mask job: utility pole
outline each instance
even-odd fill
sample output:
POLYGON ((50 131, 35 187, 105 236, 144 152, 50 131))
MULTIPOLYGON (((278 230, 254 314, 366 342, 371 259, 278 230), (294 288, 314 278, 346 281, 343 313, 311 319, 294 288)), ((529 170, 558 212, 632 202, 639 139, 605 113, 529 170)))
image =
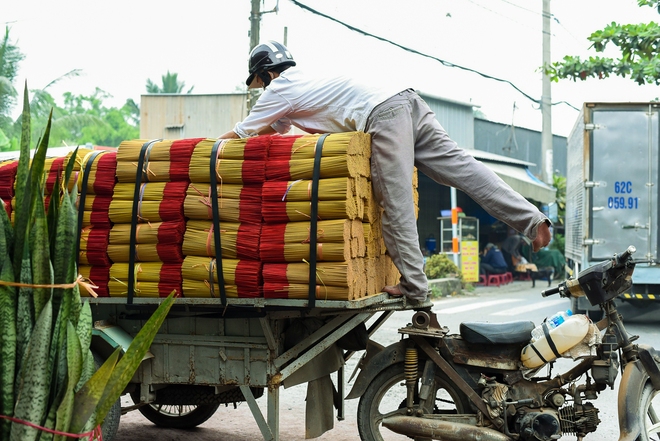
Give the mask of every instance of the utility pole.
POLYGON ((250 51, 259 44, 260 36, 260 25, 261 15, 260 4, 261 0, 251 0, 251 13, 250 20, 251 24, 250 33, 250 51))
MULTIPOLYGON (((542 120, 542 180, 547 183, 552 183, 553 171, 553 147, 552 143, 553 139, 551 117, 551 84, 549 76, 544 71, 542 82, 542 96, 541 100, 542 120)), ((551 63, 551 23, 550 0, 543 0, 543 11, 542 15, 543 25, 543 38, 542 42, 543 58, 543 64, 544 68, 551 63)))
MULTIPOLYGON (((260 38, 260 23, 262 12, 261 14, 260 4, 261 0, 251 0, 251 11, 250 20, 251 24, 250 33, 250 52, 259 44, 260 38)), ((258 99, 259 95, 258 89, 250 89, 248 92, 248 113, 252 108, 258 99)))

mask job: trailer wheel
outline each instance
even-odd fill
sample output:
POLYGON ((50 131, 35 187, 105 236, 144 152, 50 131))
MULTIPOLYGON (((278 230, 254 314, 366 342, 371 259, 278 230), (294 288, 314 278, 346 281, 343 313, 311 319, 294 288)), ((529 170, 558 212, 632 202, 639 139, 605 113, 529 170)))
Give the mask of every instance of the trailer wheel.
MULTIPOLYGON (((200 425, 212 417, 218 408, 220 404, 198 405, 177 405, 150 403, 139 407, 138 409, 143 416, 151 422, 160 427, 180 429, 191 429, 200 425)), ((134 402, 139 403, 139 396, 131 395, 134 402)))
MULTIPOLYGON (((119 426, 121 414, 121 399, 118 399, 109 410, 101 426, 103 440, 108 441, 112 441, 115 437, 119 426)), ((103 358, 97 352, 92 352, 97 370, 104 362, 103 358)))

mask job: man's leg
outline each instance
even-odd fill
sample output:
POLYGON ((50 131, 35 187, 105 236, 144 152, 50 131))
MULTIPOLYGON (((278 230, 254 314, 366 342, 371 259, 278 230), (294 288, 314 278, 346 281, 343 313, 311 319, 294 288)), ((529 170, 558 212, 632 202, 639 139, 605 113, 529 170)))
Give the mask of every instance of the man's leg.
POLYGON ((420 171, 438 183, 454 187, 464 192, 490 214, 513 228, 529 237, 536 234, 535 230, 545 217, 542 213, 521 195, 513 190, 492 171, 461 148, 450 138, 429 107, 419 96, 415 95, 412 108, 412 116, 415 138, 415 164, 420 171))
POLYGON ((403 295, 416 300, 426 300, 428 288, 427 280, 423 270, 423 256, 419 247, 419 240, 417 230, 412 187, 412 179, 414 163, 414 136, 411 117, 410 99, 405 94, 399 94, 375 108, 369 120, 367 131, 372 137, 371 175, 374 192, 377 201, 384 210, 382 218, 383 238, 389 254, 401 275, 400 284, 395 287, 387 287, 383 290, 394 295, 403 295))

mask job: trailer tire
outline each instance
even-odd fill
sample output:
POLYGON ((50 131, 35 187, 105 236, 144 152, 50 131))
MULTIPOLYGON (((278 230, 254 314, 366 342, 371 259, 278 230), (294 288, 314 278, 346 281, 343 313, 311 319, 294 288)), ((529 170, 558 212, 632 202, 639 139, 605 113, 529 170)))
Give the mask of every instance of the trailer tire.
POLYGON ((139 407, 138 409, 143 416, 148 420, 159 427, 179 429, 191 429, 202 424, 212 417, 220 405, 219 404, 203 405, 164 405, 151 403, 139 407))
MULTIPOLYGON (((117 399, 108 412, 101 425, 102 436, 104 441, 112 441, 115 437, 117 433, 121 416, 121 399, 117 399)), ((98 369, 105 361, 97 352, 92 352, 94 359, 96 369, 98 369)))

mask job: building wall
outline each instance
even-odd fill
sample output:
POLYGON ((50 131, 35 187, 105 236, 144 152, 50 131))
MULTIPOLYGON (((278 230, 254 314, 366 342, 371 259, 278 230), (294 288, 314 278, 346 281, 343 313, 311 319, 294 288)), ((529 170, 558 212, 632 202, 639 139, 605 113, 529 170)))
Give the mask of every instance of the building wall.
POLYGON ((236 123, 244 119, 247 114, 246 94, 218 94, 204 95, 182 94, 153 94, 141 96, 140 137, 144 139, 173 139, 203 137, 210 137, 215 138, 232 129, 236 123))
MULTIPOLYGON (((538 177, 542 176, 542 169, 541 132, 519 127, 512 129, 510 125, 493 122, 477 118, 474 122, 475 149, 526 161, 536 165, 529 167, 530 171, 538 177)), ((567 158, 567 137, 553 135, 553 170, 558 171, 559 175, 566 176, 567 158)))
POLYGON ((420 96, 424 99, 436 116, 436 118, 454 141, 462 148, 474 148, 475 144, 474 135, 475 131, 473 111, 473 105, 468 103, 463 103, 444 99, 420 92, 420 96))

